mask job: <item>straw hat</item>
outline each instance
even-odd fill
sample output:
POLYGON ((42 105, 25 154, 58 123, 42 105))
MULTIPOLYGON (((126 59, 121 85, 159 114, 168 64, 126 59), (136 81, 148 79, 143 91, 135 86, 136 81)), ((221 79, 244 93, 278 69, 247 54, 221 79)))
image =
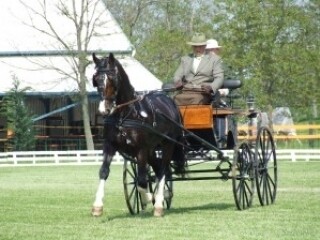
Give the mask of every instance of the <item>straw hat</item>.
POLYGON ((203 46, 207 44, 205 35, 201 33, 195 33, 190 42, 187 42, 187 44, 194 46, 203 46))
POLYGON ((206 43, 207 47, 206 45, 206 49, 208 49, 221 48, 221 45, 220 47, 217 41, 218 40, 213 39, 209 39, 206 43))

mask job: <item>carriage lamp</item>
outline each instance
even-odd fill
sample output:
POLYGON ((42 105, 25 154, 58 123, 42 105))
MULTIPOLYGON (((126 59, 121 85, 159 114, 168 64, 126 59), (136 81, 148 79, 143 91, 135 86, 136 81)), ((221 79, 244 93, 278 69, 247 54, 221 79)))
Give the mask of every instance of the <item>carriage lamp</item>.
POLYGON ((249 111, 254 111, 255 107, 255 100, 253 95, 249 95, 247 98, 247 104, 249 111))

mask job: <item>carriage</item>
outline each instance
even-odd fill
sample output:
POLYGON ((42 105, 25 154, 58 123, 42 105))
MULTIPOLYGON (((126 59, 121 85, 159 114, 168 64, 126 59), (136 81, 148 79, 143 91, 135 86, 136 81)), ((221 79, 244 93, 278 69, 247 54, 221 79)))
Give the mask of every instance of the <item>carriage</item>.
MULTIPOLYGON (((121 127, 126 128, 137 129, 162 138, 170 145, 178 145, 182 151, 186 167, 182 173, 176 169, 174 159, 177 155, 173 154, 170 162, 163 168, 164 182, 160 181, 158 175, 154 170, 154 164, 146 164, 146 181, 148 195, 144 194, 139 186, 141 166, 136 156, 125 151, 119 151, 124 158, 123 171, 123 183, 125 199, 130 214, 138 214, 145 209, 147 200, 154 203, 158 192, 162 192, 163 208, 170 209, 174 194, 173 185, 175 181, 231 180, 236 209, 243 210, 251 207, 255 192, 257 192, 259 203, 263 206, 275 203, 277 188, 277 166, 275 145, 271 130, 265 126, 254 129, 250 128, 248 137, 242 140, 238 139, 238 134, 236 118, 238 115, 245 116, 251 126, 257 114, 254 109, 244 110, 233 108, 233 98, 231 93, 228 104, 222 107, 216 107, 212 105, 183 105, 178 107, 183 121, 179 122, 155 109, 151 114, 158 115, 172 125, 174 129, 178 129, 183 133, 183 137, 178 140, 162 130, 157 130, 155 126, 151 126, 140 120, 128 120, 121 118, 121 127), (221 146, 217 143, 214 131, 214 125, 217 118, 227 119, 228 125, 227 140, 225 145, 221 146), (233 153, 230 158, 225 152, 233 153)), ((152 150, 151 156, 159 163, 165 153, 165 145, 157 144, 152 150)), ((141 115, 151 115, 144 112, 146 107, 140 104, 141 99, 145 97, 145 92, 132 100, 126 105, 137 103, 141 115)), ((226 80, 223 88, 228 88, 231 92, 241 86, 241 82, 237 80, 226 80)), ((112 117, 106 120, 106 125, 116 125, 112 117)), ((96 57, 96 64, 104 65, 104 73, 108 76, 105 63, 101 64, 96 57)), ((157 90, 167 95, 172 89, 157 90)), ((98 187, 97 197, 104 186, 104 185, 98 187)), ((151 99, 147 105, 152 105, 151 99)), ((93 215, 100 215, 99 213, 93 215)))

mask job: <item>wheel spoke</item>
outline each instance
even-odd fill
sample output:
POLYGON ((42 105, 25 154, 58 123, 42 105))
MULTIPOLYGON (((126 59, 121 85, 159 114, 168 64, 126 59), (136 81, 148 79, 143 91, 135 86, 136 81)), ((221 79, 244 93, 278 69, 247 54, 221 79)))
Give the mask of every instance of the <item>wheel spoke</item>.
POLYGON ((123 181, 125 197, 128 209, 131 214, 135 214, 139 213, 142 207, 141 205, 140 207, 141 201, 140 196, 138 191, 137 188, 137 176, 136 163, 127 159, 125 159, 123 169, 124 167, 123 174, 123 181))
POLYGON ((136 178, 135 173, 131 172, 133 171, 127 170, 128 176, 129 174, 131 178, 134 179, 136 178))
POLYGON ((249 197, 247 191, 247 189, 250 194, 250 191, 248 190, 248 186, 246 182, 244 182, 244 198, 243 205, 244 203, 243 207, 245 208, 245 205, 246 207, 249 203, 249 197))
POLYGON ((269 203, 268 198, 267 183, 266 174, 264 171, 263 178, 263 194, 265 201, 268 206, 269 203))
POLYGON ((269 194, 271 203, 273 203, 274 199, 274 193, 275 185, 273 180, 268 173, 267 176, 268 190, 269 194))
POLYGON ((134 194, 135 194, 136 188, 134 187, 133 186, 129 194, 129 199, 132 199, 134 194))
POLYGON ((247 190, 250 194, 251 196, 253 193, 253 192, 251 188, 247 182, 245 182, 245 186, 247 190))

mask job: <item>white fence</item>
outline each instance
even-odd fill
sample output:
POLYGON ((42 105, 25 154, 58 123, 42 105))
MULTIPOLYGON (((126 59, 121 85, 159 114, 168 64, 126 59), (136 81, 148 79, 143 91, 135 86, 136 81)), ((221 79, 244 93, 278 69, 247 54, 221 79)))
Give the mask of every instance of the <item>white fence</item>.
MULTIPOLYGON (((7 166, 21 166, 44 165, 57 165, 61 164, 68 165, 84 165, 101 164, 102 160, 102 150, 98 151, 40 151, 18 152, 10 152, 0 153, 0 167, 7 166)), ((293 162, 297 161, 301 161, 320 160, 320 149, 287 149, 283 150, 277 150, 277 160, 288 160, 293 162)), ((121 164, 123 160, 119 154, 116 154, 113 159, 113 164, 121 164)), ((224 153, 232 159, 233 155, 233 150, 224 151, 224 153)))

